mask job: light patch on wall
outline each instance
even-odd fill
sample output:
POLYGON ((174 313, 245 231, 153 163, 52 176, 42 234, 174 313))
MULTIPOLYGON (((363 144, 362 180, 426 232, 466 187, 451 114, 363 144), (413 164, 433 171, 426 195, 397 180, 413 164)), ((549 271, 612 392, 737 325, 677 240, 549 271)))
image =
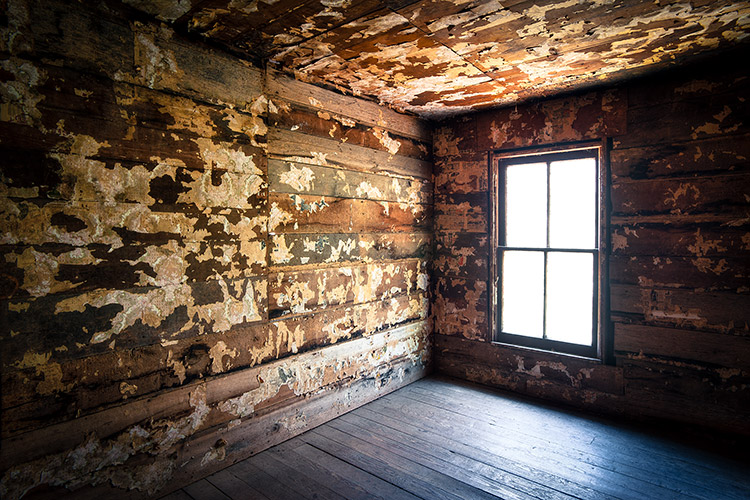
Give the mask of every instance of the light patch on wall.
POLYGON ((175 375, 178 379, 180 384, 184 383, 186 376, 186 367, 183 361, 175 358, 172 350, 169 350, 166 361, 166 365, 173 369, 175 375))
POLYGON ((0 61, 0 68, 13 76, 13 81, 5 77, 0 85, 0 121, 19 123, 34 126, 42 117, 41 113, 36 106, 44 100, 44 96, 40 95, 36 89, 46 81, 47 77, 46 73, 27 61, 13 57, 0 61))
POLYGON ((731 126, 723 126, 724 120, 732 114, 732 109, 725 105, 721 112, 713 116, 717 121, 715 122, 709 122, 694 129, 692 136, 693 139, 697 139, 702 134, 709 135, 707 136, 722 134, 727 134, 738 130, 741 125, 741 121, 731 126))
POLYGON ((708 321, 699 308, 684 307, 674 303, 673 297, 670 291, 666 290, 641 289, 641 306, 645 317, 647 321, 661 322, 680 327, 704 328, 708 326, 708 321))
POLYGON ((711 272, 718 276, 729 270, 726 259, 721 259, 714 265, 712 259, 703 257, 698 257, 700 258, 691 259, 691 261, 696 267, 700 272, 706 273, 711 272))
POLYGON ((220 340, 209 350, 209 356, 211 360, 211 367, 212 373, 217 374, 222 373, 231 368, 231 360, 238 356, 238 350, 228 348, 225 342, 220 340), (226 369, 225 366, 224 357, 229 357, 230 359, 226 363, 226 369))
POLYGON ((693 205, 698 202, 701 193, 697 186, 691 183, 681 182, 676 189, 668 189, 666 198, 663 203, 674 207, 670 213, 677 214, 683 213, 681 209, 677 208, 678 204, 689 204, 688 199, 693 198, 693 205), (680 200, 680 198, 684 198, 684 200, 680 200))
POLYGON ((119 386, 119 391, 122 395, 124 400, 137 394, 138 389, 137 385, 133 384, 129 384, 128 382, 122 381, 119 386))
POLYGON ((401 142, 392 138, 385 129, 375 128, 373 130, 373 135, 377 138, 380 143, 391 155, 395 155, 399 150, 401 146, 401 142))
POLYGON ((717 252, 723 252, 727 250, 727 248, 721 245, 721 240, 713 240, 707 239, 701 234, 701 230, 697 229, 695 236, 695 243, 687 246, 687 249, 692 253, 698 257, 702 257, 708 254, 713 250, 717 252))
POLYGON ((157 46, 155 42, 153 33, 140 32, 135 35, 135 60, 140 61, 140 75, 148 86, 152 88, 160 82, 164 76, 162 75, 175 74, 177 77, 182 71, 178 66, 174 54, 170 51, 157 46))
POLYGON ((139 269, 135 272, 139 275, 139 285, 146 286, 157 286, 174 285, 180 283, 184 278, 187 266, 182 253, 183 250, 180 246, 177 241, 171 240, 164 246, 156 246, 150 245, 146 247, 144 254, 135 260, 125 261, 136 267, 138 263, 147 263, 152 272, 147 272, 139 269))
POLYGON ((278 207, 278 202, 273 202, 271 206, 269 217, 269 221, 268 228, 269 232, 273 232, 278 226, 294 221, 294 215, 278 207))
POLYGON ((88 266, 99 264, 101 260, 94 257, 88 249, 79 248, 57 255, 37 251, 33 248, 27 248, 20 254, 9 252, 5 255, 6 262, 14 264, 23 271, 23 283, 19 287, 33 297, 39 297, 54 293, 66 291, 75 288, 77 285, 69 281, 60 281, 56 279, 60 265, 88 266))
POLYGON ((74 382, 66 385, 62 381, 63 376, 60 363, 54 362, 50 362, 51 353, 36 353, 32 351, 27 351, 24 355, 23 359, 13 364, 13 366, 19 369, 26 369, 33 368, 37 376, 42 376, 43 380, 36 385, 36 392, 41 395, 48 395, 69 390, 76 385, 74 382))
MULTIPOLYGON (((460 138, 453 136, 453 129, 449 127, 443 127, 436 130, 433 139, 433 149, 436 156, 443 158, 453 156, 457 156, 460 154, 459 145, 460 138)), ((494 121, 491 126, 495 126, 494 121)))
POLYGON ((271 261, 275 264, 282 264, 290 262, 294 257, 292 250, 295 245, 295 241, 288 245, 285 235, 272 235, 272 242, 271 261))
POLYGON ((210 450, 205 453, 200 462, 200 466, 203 467, 213 462, 220 461, 218 462, 224 461, 226 457, 226 453, 227 443, 224 439, 219 439, 210 450))
POLYGON ((227 124, 230 130, 247 136, 251 138, 251 145, 261 148, 264 144, 257 142, 256 138, 265 136, 268 130, 264 120, 261 116, 249 115, 228 108, 221 111, 225 115, 224 120, 227 124))
POLYGON ((383 199, 383 193, 376 187, 372 185, 366 181, 362 181, 359 185, 355 190, 357 197, 363 198, 374 199, 383 199))
POLYGON ((280 322, 276 324, 276 356, 278 357, 281 352, 281 346, 286 343, 286 352, 296 354, 299 348, 303 346, 305 341, 305 335, 300 324, 295 325, 294 331, 289 330, 285 322, 280 322))
POLYGON ((291 312, 296 314, 306 312, 310 310, 306 306, 307 302, 315 298, 315 292, 306 281, 293 281, 286 284, 283 289, 284 293, 280 294, 277 299, 278 306, 282 307, 286 306, 290 308, 291 312))
POLYGON ((263 282, 254 282, 250 280, 227 281, 223 280, 216 280, 224 298, 220 302, 196 305, 190 284, 171 285, 138 293, 121 290, 98 290, 84 293, 59 301, 56 305, 55 314, 67 312, 84 312, 87 307, 101 308, 113 304, 122 306, 121 310, 112 318, 109 329, 92 333, 90 342, 94 344, 105 342, 141 321, 146 326, 157 328, 179 307, 186 307, 188 319, 177 333, 196 327, 201 331, 208 329, 215 332, 223 332, 238 324, 262 320, 263 316, 266 290, 263 282))
POLYGON ((314 181, 315 177, 313 171, 308 167, 297 168, 294 164, 290 164, 290 169, 280 174, 280 182, 289 186, 298 191, 311 191, 314 186, 314 181))
POLYGON ((356 249, 357 242, 355 238, 348 238, 345 240, 343 239, 339 240, 336 246, 330 246, 331 256, 326 259, 325 258, 325 262, 336 262, 342 259, 342 255, 346 255, 347 257, 352 256, 352 252, 356 249))

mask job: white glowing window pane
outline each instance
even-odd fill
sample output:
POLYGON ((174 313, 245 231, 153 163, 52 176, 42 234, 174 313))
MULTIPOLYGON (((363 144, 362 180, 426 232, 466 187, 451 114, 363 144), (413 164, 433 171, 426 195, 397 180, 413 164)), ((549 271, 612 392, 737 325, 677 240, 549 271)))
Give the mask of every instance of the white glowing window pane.
POLYGON ((525 247, 547 247, 547 230, 546 226, 547 210, 547 172, 545 163, 532 164, 511 165, 506 168, 506 246, 525 247))
POLYGON ((548 339, 577 344, 592 345, 593 297, 593 255, 586 253, 560 253, 550 252, 548 256, 547 269, 547 285, 546 326, 548 339))
POLYGON ((501 328, 502 332, 539 338, 543 337, 544 285, 544 254, 540 252, 508 251, 503 253, 502 274, 502 321, 501 328))
POLYGON ((550 247, 559 248, 595 248, 596 241, 597 189, 596 162, 593 158, 580 159, 552 162, 550 166, 550 247))

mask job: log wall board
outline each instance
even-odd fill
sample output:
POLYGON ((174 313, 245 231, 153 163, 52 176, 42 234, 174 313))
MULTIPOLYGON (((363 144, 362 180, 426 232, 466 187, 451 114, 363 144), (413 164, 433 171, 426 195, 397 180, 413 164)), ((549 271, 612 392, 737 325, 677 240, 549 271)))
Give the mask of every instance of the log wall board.
POLYGON ((41 16, 28 19, 31 3, 14 2, 3 30, 0 123, 0 214, 0 290, 2 313, 2 433, 0 497, 10 499, 33 493, 117 496, 139 498, 162 494, 255 453, 418 378, 428 370, 428 300, 433 201, 430 125, 426 122, 265 71, 216 50, 179 38, 168 28, 130 21, 112 6, 96 10, 62 2, 46 2, 41 16))
POLYGON ((750 414, 750 269, 750 184, 748 159, 750 78, 731 61, 747 56, 747 51, 606 89, 463 117, 437 126, 434 135, 435 171, 435 242, 433 314, 436 369, 451 375, 570 404, 641 418, 665 418, 748 435, 750 414), (488 152, 493 150, 548 145, 592 139, 611 139, 609 184, 610 192, 609 248, 605 247, 610 277, 608 327, 614 350, 614 364, 610 364, 492 344, 489 320, 490 288, 488 214, 488 152))

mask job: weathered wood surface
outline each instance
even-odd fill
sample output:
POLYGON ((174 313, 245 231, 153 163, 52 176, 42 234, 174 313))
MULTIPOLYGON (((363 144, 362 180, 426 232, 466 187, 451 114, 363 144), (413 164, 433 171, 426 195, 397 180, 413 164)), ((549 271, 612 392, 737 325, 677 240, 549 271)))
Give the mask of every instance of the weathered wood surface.
POLYGON ((506 108, 502 110, 485 112, 478 115, 476 119, 477 135, 477 150, 482 151, 493 149, 523 147, 544 144, 578 141, 625 134, 630 124, 626 124, 627 96, 621 91, 615 89, 601 92, 592 92, 579 96, 564 98, 554 98, 517 109, 506 108))
POLYGON ((750 294, 731 292, 706 292, 693 290, 649 288, 644 286, 611 285, 611 309, 613 313, 618 312, 632 313, 640 315, 646 323, 680 326, 685 326, 712 331, 727 332, 747 335, 750 331, 750 320, 747 315, 750 305, 750 294))
POLYGON ((750 253, 747 100, 750 96, 747 75, 719 60, 624 84, 620 87, 469 116, 436 127, 434 139, 435 175, 435 240, 433 318, 435 323, 437 368, 451 375, 578 405, 633 415, 670 418, 747 434, 739 416, 748 414, 748 399, 741 387, 748 375, 746 340, 750 331, 748 273, 750 253), (583 391, 578 384, 586 372, 577 371, 575 359, 482 343, 491 338, 488 321, 477 312, 485 311, 491 291, 487 197, 488 187, 486 158, 492 149, 551 144, 612 136, 608 180, 611 209, 609 224, 609 309, 605 317, 611 330, 617 389, 583 391), (539 364, 540 360, 556 366, 559 372, 539 364), (476 294, 478 282, 484 289, 476 294))
POLYGON ((663 214, 688 215, 708 214, 717 215, 741 213, 748 205, 750 174, 733 174, 703 178, 690 177, 680 178, 641 180, 612 184, 611 191, 612 215, 616 217, 663 214))
POLYGON ((636 222, 631 218, 622 222, 613 219, 611 237, 613 253, 617 255, 668 257, 672 256, 701 258, 706 257, 744 257, 750 254, 750 239, 747 235, 750 228, 750 222, 744 214, 733 214, 733 216, 720 216, 712 220, 686 221, 675 215, 673 223, 670 216, 661 217, 655 221, 646 217, 646 222, 636 222))
POLYGON ((730 135, 686 141, 613 150, 610 155, 611 172, 614 180, 625 179, 640 179, 679 176, 691 176, 727 173, 747 173, 750 168, 750 141, 748 136, 734 136, 730 135))
MULTIPOLYGON (((350 107, 340 110, 346 114, 341 115, 330 109, 326 110, 322 108, 323 104, 316 100, 303 104, 298 103, 314 93, 320 95, 320 88, 294 81, 294 85, 302 87, 303 94, 295 96, 287 95, 286 99, 280 96, 271 98, 269 105, 269 124, 276 128, 339 141, 349 144, 386 152, 392 155, 397 154, 422 160, 429 161, 431 156, 431 144, 429 132, 420 138, 412 138, 413 133, 419 133, 418 127, 424 127, 425 123, 413 119, 413 127, 402 130, 394 130, 395 124, 382 121, 370 125, 368 120, 362 116, 357 116, 350 107)), ((329 106, 336 106, 340 102, 329 97, 329 106)), ((404 115, 398 115, 398 119, 405 119, 404 115)), ((363 101, 355 100, 355 105, 363 101)), ((339 99, 345 99, 342 95, 339 99)))
MULTIPOLYGON (((147 2, 140 0, 129 0, 125 3, 198 38, 204 39, 248 60, 266 60, 289 75, 426 116, 438 117, 537 99, 558 93, 614 82, 678 62, 738 46, 747 35, 747 5, 740 1, 704 2, 693 0, 676 6, 631 0, 613 4, 590 0, 570 3, 476 0, 467 3, 450 0, 424 0, 381 2, 371 0, 348 3, 284 0, 248 8, 245 4, 220 1, 147 2)), ((368 107, 353 99, 336 100, 339 108, 329 105, 323 97, 309 93, 326 111, 353 108, 357 115, 368 117, 372 127, 384 120, 394 121, 371 101, 368 107)), ((307 105, 307 86, 290 79, 277 78, 278 91, 294 95, 307 105)), ((415 125, 401 118, 399 125, 407 131, 415 125)))
POLYGON ((713 427, 729 432, 747 435, 747 421, 750 415, 747 408, 748 392, 748 372, 744 370, 723 368, 716 370, 706 369, 704 363, 698 368, 689 364, 683 365, 678 362, 664 363, 634 359, 629 359, 622 362, 628 402, 635 414, 646 415, 659 415, 659 417, 682 422, 697 423, 691 416, 700 413, 704 422, 710 421, 713 427))
POLYGON ((269 198, 270 210, 269 233, 337 233, 343 231, 358 233, 381 232, 424 232, 432 229, 433 205, 388 201, 380 201, 357 198, 339 198, 291 193, 270 193, 269 198))
POLYGON ((305 195, 312 195, 366 199, 377 201, 390 201, 415 204, 430 204, 432 200, 432 187, 431 183, 417 179, 380 175, 368 172, 353 172, 310 163, 270 159, 269 164, 269 175, 270 189, 275 192, 305 195))
POLYGON ((437 277, 434 286, 434 297, 432 305, 432 312, 435 322, 435 333, 446 335, 456 335, 475 340, 487 340, 489 316, 488 295, 487 281, 441 277, 437 277))
POLYGON ((329 306, 356 303, 368 302, 373 300, 390 298, 403 293, 410 293, 417 290, 426 291, 429 281, 427 270, 427 262, 423 260, 408 260, 398 262, 359 264, 349 267, 337 267, 281 271, 269 275, 270 316, 274 318, 288 314, 298 314, 325 308, 329 306))
POLYGON ((436 231, 471 233, 479 233, 486 234, 489 229, 489 200, 486 192, 465 194, 437 195, 435 201, 435 227, 436 231))
POLYGON ((636 256, 614 255, 609 260, 610 279, 613 284, 636 285, 665 288, 675 288, 734 291, 738 293, 747 292, 750 279, 750 261, 742 257, 682 257, 636 256))
POLYGON ((489 162, 488 153, 482 152, 474 152, 459 156, 447 158, 435 164, 435 171, 434 180, 436 193, 445 193, 450 194, 463 193, 486 192, 488 188, 489 168, 489 162))
POLYGON ((427 179, 431 179, 432 169, 431 163, 417 158, 391 154, 385 151, 380 151, 331 139, 312 136, 303 133, 275 128, 270 128, 269 133, 269 143, 268 154, 272 157, 288 161, 315 165, 332 166, 358 171, 385 174, 392 174, 427 179))
POLYGON ((257 452, 391 388, 423 376, 428 365, 428 302, 433 210, 430 125, 366 101, 292 81, 174 33, 170 27, 133 19, 128 6, 27 1, 10 5, 0 32, 0 164, 0 287, 2 410, 1 497, 12 499, 36 485, 57 497, 73 489, 79 498, 116 497, 143 498, 214 471, 229 461, 257 452), (309 190, 291 170, 312 171, 309 190))
POLYGON ((635 425, 577 414, 568 410, 451 379, 425 378, 358 408, 300 436, 252 457, 192 485, 188 491, 209 489, 238 500, 257 493, 258 498, 314 498, 381 499, 450 498, 499 498, 519 500, 540 499, 633 500, 671 499, 677 497, 712 500, 718 497, 734 500, 745 499, 747 487, 747 455, 740 445, 715 442, 664 426, 656 433, 635 425), (738 460, 720 456, 730 451, 739 453, 738 460))
MULTIPOLYGON (((47 460, 28 462, 6 487, 6 494, 14 496, 43 481, 30 471, 38 469, 53 475, 61 485, 74 480, 85 483, 112 477, 129 478, 141 488, 142 492, 105 489, 104 493, 133 498, 143 498, 162 488, 177 487, 192 478, 213 472, 232 462, 265 449, 352 408, 424 375, 422 356, 426 356, 427 329, 425 321, 338 346, 333 349, 303 354, 298 365, 283 361, 235 374, 233 383, 216 386, 212 379, 200 382, 188 392, 164 392, 160 397, 163 401, 140 402, 141 413, 131 412, 129 404, 115 409, 109 417, 99 414, 87 420, 74 420, 20 437, 24 445, 3 447, 2 464, 16 464, 28 457, 42 456, 50 452, 50 444, 63 451, 53 453, 47 460), (151 453, 187 439, 177 450, 180 467, 163 458, 157 462, 159 468, 127 467, 106 460, 106 453, 117 453, 126 458, 138 453, 151 453), (57 462, 85 448, 91 447, 90 462, 81 463, 76 471, 68 471, 57 462), (366 365, 374 360, 376 364, 387 359, 388 367, 378 374, 377 383, 366 365), (149 412, 157 404, 169 417, 155 420, 149 412), (263 381, 257 388, 236 382, 249 379, 263 381), (184 406, 188 410, 176 420, 173 411, 184 406), (138 443, 128 443, 132 431, 139 435, 138 443), (179 429, 180 435, 167 434, 168 428, 179 429), (348 387, 340 385, 344 380, 353 380, 348 387), (77 444, 75 449, 66 449, 66 443, 77 444), (217 431, 222 438, 217 442, 217 431)), ((126 486, 119 479, 116 484, 126 486)))
POLYGON ((668 359, 678 359, 703 363, 708 363, 732 369, 740 369, 746 372, 750 369, 750 336, 715 333, 710 332, 617 323, 615 327, 615 350, 619 352, 628 353, 638 356, 658 356, 668 359))
POLYGON ((431 139, 431 128, 428 122, 406 115, 398 113, 368 101, 347 96, 338 95, 315 86, 294 79, 275 71, 271 71, 267 86, 267 91, 272 99, 276 98, 303 106, 309 109, 337 115, 352 119, 369 127, 382 127, 401 135, 429 143, 431 139))
POLYGON ((441 276, 474 279, 474 280, 485 278, 488 274, 489 258, 487 248, 486 238, 474 240, 476 245, 466 246, 441 247, 438 242, 433 262, 435 272, 441 276))
POLYGON ((432 243, 432 233, 384 233, 350 234, 312 234, 281 234, 272 236, 269 249, 271 268, 275 270, 280 266, 294 266, 338 262, 347 264, 360 261, 389 260, 407 259, 416 257, 425 258, 430 255, 432 243))
POLYGON ((613 404, 612 409, 616 411, 623 409, 619 400, 623 393, 622 368, 602 364, 593 360, 573 357, 565 357, 541 351, 532 351, 495 344, 482 345, 482 349, 477 349, 477 343, 467 339, 437 334, 434 338, 436 368, 453 376, 489 385, 494 385, 521 392, 531 391, 537 396, 578 405, 603 404, 613 404))

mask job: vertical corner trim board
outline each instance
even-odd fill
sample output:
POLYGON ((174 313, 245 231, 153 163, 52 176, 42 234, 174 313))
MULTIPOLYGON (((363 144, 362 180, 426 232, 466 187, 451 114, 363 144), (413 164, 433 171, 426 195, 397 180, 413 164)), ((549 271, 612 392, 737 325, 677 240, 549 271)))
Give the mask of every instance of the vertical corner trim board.
POLYGON ((130 21, 115 13, 52 0, 39 9, 34 0, 15 1, 1 30, 0 121, 0 291, 2 359, 2 447, 0 451, 0 497, 11 499, 34 493, 104 494, 124 498, 143 498, 166 492, 270 446, 422 376, 429 370, 429 263, 431 259, 433 201, 430 124, 368 102, 308 85, 183 39, 164 26, 130 21))

